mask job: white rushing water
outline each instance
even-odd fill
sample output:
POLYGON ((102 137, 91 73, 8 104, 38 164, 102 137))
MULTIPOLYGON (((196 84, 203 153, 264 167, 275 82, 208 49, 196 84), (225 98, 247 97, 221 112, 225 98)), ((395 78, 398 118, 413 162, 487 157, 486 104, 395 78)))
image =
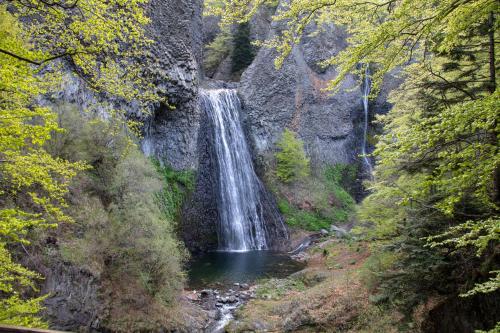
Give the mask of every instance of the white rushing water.
POLYGON ((263 215, 263 210, 260 199, 260 181, 254 171, 251 157, 239 119, 240 102, 235 91, 227 89, 201 90, 201 100, 209 118, 218 171, 219 192, 218 205, 220 218, 218 231, 219 245, 219 250, 226 251, 238 251, 263 250, 268 248, 263 215))
POLYGON ((367 144, 367 140, 369 121, 369 97, 371 90, 371 85, 370 72, 369 65, 366 65, 364 80, 364 83, 362 89, 362 93, 364 112, 364 125, 363 140, 361 150, 363 160, 365 164, 370 177, 373 173, 373 168, 370 160, 367 155, 367 149, 366 151, 367 144))

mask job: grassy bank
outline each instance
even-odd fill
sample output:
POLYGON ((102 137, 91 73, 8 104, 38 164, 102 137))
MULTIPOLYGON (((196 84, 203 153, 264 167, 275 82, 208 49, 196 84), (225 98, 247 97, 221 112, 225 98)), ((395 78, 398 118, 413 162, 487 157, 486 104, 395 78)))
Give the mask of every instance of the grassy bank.
POLYGON ((235 320, 227 328, 228 332, 282 332, 286 331, 303 332, 389 332, 412 331, 409 327, 402 324, 402 316, 398 313, 376 304, 364 282, 364 276, 367 260, 370 255, 367 243, 327 238, 307 251, 307 266, 304 270, 294 274, 286 279, 261 280, 256 292, 257 297, 249 302, 237 312, 235 320))

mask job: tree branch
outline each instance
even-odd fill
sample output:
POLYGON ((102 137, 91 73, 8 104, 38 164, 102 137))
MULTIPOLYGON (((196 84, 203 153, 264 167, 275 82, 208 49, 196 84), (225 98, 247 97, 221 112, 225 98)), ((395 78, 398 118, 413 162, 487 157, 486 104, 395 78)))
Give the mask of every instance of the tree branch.
POLYGON ((3 49, 0 48, 0 53, 2 53, 10 56, 16 59, 35 65, 39 66, 51 61, 67 56, 72 56, 76 54, 78 53, 76 52, 65 52, 61 54, 57 55, 38 61, 29 59, 25 57, 16 54, 7 50, 3 49))

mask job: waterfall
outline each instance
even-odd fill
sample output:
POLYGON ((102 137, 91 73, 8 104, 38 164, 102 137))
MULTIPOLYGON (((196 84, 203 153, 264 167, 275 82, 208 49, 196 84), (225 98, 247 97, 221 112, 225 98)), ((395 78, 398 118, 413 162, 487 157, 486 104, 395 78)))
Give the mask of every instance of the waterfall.
POLYGON ((236 251, 263 250, 268 248, 263 213, 263 206, 260 199, 262 185, 254 171, 251 157, 239 119, 240 102, 235 91, 226 89, 201 90, 201 101, 209 119, 218 174, 218 183, 219 187, 218 206, 219 215, 218 234, 219 250, 226 251, 236 251))
POLYGON ((370 72, 369 66, 367 63, 365 71, 364 82, 362 89, 362 95, 364 111, 364 119, 363 136, 363 140, 361 150, 363 160, 366 165, 370 178, 373 173, 373 168, 371 164, 370 159, 366 156, 367 152, 366 148, 367 146, 367 139, 369 120, 369 96, 371 91, 371 87, 370 72))

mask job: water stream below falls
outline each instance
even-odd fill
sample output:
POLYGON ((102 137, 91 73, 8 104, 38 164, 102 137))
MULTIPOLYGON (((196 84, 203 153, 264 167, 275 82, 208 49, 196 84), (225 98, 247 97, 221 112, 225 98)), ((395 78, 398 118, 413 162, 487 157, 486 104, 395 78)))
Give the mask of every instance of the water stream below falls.
POLYGON ((221 251, 211 252, 195 258, 190 262, 190 268, 188 274, 188 286, 200 305, 209 313, 216 311, 217 315, 204 332, 209 333, 220 333, 225 332, 224 328, 234 317, 235 311, 249 300, 255 297, 255 283, 261 278, 284 278, 304 268, 306 264, 291 259, 289 255, 268 251, 227 252, 221 251))

